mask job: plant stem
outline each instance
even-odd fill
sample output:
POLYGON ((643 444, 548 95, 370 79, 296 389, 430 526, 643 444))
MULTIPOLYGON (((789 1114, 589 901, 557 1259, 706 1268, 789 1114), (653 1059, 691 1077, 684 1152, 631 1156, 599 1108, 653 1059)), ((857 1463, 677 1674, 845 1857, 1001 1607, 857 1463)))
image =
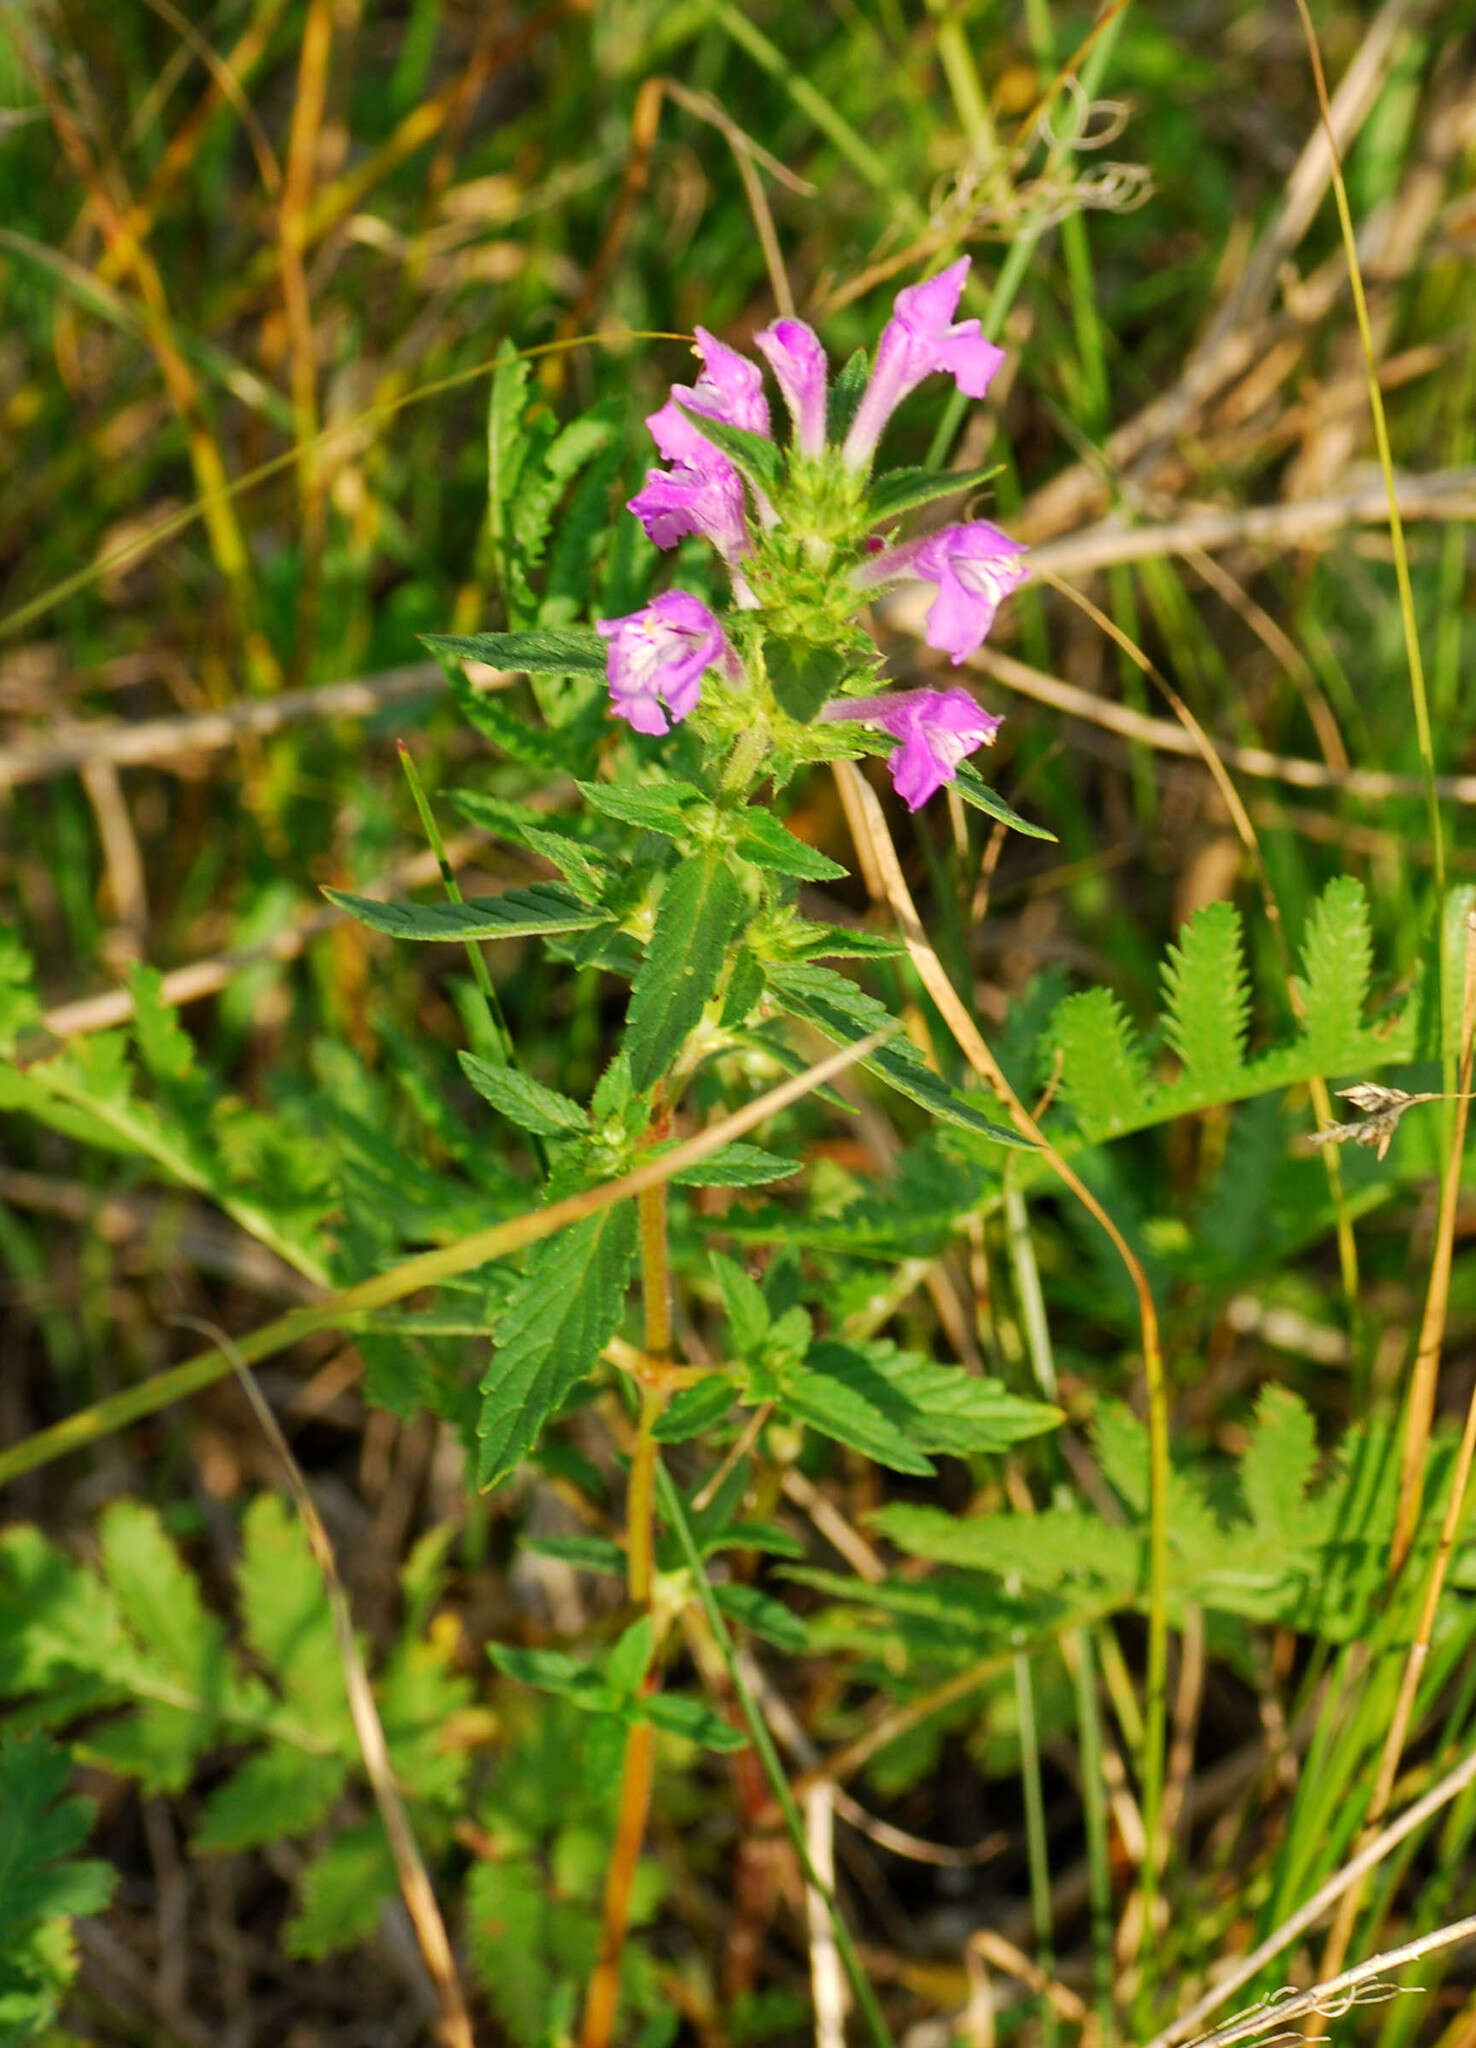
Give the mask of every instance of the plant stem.
MULTIPOLYGON (((605 1887, 599 1948, 583 2014, 582 2048, 608 2048, 617 2014, 620 1967, 628 1930, 631 1891, 646 1827, 653 1775, 653 1731, 649 1722, 637 1721, 628 1728, 623 1761, 618 1816, 605 1887)), ((649 1609, 653 1584, 655 1432, 666 1398, 660 1375, 652 1374, 642 1380, 640 1416, 629 1475, 627 1509, 627 1589, 632 1606, 649 1609)), ((662 1182, 638 1195, 638 1209, 646 1360, 657 1368, 665 1363, 671 1344, 670 1288, 666 1186, 662 1182)), ((671 1119, 658 1090, 649 1138, 660 1143, 669 1133, 671 1119)))
POLYGON ((675 1533, 695 1585, 707 1624, 726 1666, 738 1703, 807 1883, 823 1898, 828 1911, 842 1963, 875 2048, 894 2048, 892 2036, 830 1887, 822 1882, 809 1855, 804 1822, 752 1689, 745 1681, 724 1619, 716 1602, 677 1487, 659 1458, 655 1466, 656 1486, 666 1520, 675 1533))

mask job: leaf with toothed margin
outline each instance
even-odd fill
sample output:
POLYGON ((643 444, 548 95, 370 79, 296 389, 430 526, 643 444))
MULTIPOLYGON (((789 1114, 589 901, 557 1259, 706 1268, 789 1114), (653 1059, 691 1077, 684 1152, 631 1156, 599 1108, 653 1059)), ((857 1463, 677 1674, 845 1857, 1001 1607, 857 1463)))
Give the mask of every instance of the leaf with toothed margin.
POLYGON ((604 921, 604 912, 587 906, 557 885, 539 883, 491 897, 424 905, 406 901, 380 901, 325 887, 322 894, 365 926, 393 937, 424 942, 513 938, 589 930, 604 921))
POLYGON ((483 633, 467 636, 421 635, 422 642, 436 654, 445 654, 459 660, 476 660, 507 672, 535 674, 606 673, 607 651, 599 635, 593 631, 542 629, 505 633, 483 633))
POLYGON ((1002 464, 985 468, 957 471, 937 471, 919 467, 899 469, 874 478, 869 491, 868 510, 873 523, 879 524, 898 516, 903 512, 941 497, 975 489, 1001 472, 1002 464))
POLYGON ((1027 836, 1055 843, 1057 836, 1046 828, 1025 819, 1003 800, 968 762, 960 762, 955 772, 955 786, 963 801, 1009 827, 1027 836))
POLYGON ((726 947, 744 912, 745 898, 737 878, 721 853, 712 851, 687 860, 667 874, 646 957, 634 981, 628 1013, 625 1044, 633 1085, 642 1094, 663 1074, 696 1024, 718 981, 726 947))
POLYGON ((810 846, 791 832, 768 811, 752 807, 743 815, 743 829, 737 850, 759 867, 801 880, 820 881, 844 878, 848 871, 810 846))
POLYGON ((478 1486, 485 1491, 509 1475, 534 1448, 545 1424, 592 1370, 620 1321, 637 1242, 636 1210, 628 1200, 582 1220, 536 1246, 498 1324, 496 1350, 481 1384, 482 1406, 479 1421, 478 1486))
POLYGON ((682 407, 684 416, 692 427, 735 466, 750 484, 765 494, 772 494, 782 483, 783 463, 779 449, 767 436, 708 416, 690 408, 682 407))

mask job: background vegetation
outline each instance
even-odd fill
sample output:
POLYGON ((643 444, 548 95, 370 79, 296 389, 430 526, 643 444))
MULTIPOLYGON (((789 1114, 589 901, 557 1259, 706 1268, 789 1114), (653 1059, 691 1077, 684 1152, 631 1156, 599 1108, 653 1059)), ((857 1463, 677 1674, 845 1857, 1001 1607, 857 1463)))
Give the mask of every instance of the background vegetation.
MULTIPOLYGON (((667 1433, 703 1575, 666 1513, 657 1582, 686 1588, 671 1700, 623 1961, 622 2039, 838 2043, 842 1970, 738 1711, 755 1703, 795 1784, 875 2003, 851 2023, 913 2044, 1157 2037, 1341 1872, 1341 1893, 1238 1986, 1236 2006, 1432 1934, 1469 1905, 1476 1806, 1476 1564, 1464 1513, 1476 1298, 1461 1150, 1470 1066, 1471 750, 1476 14, 1461 0, 1350 5, 1239 4, 730 6, 723 0, 534 7, 377 0, 23 0, 0 17, 0 791, 0 1247, 5 1269, 0 1421, 0 2040, 409 2043, 455 2027, 373 1797, 396 1789, 444 1912, 478 2040, 536 2044, 572 2033, 595 1961, 627 1731, 651 1646, 624 1600, 624 1342, 507 1484, 481 1495, 464 1455, 487 1331, 515 1283, 500 1267, 271 1357, 257 1377, 309 1492, 219 1361, 189 1384, 160 1377, 209 1342, 532 1205, 540 1136, 496 1114, 457 1065, 484 1013, 459 949, 397 947, 323 901, 322 887, 409 897, 439 877, 394 742, 403 739, 468 896, 549 875, 535 820, 571 810, 549 698, 449 689, 418 633, 575 622, 640 600, 659 562, 618 509, 649 459, 643 428, 700 324, 739 346, 791 301, 839 359, 874 342, 896 286, 968 249, 971 305, 1010 354, 986 408, 911 400, 894 439, 900 459, 997 469, 990 514, 1033 545, 1035 570, 970 676, 1005 723, 988 778, 1054 842, 1009 833, 945 800, 891 829, 928 938, 1015 1087, 1122 1231, 1159 1308, 1174 1467, 1155 1561, 1141 1316, 1123 1260, 1040 1160, 971 1138, 855 1073, 764 1127, 762 1143, 804 1170, 772 1186, 673 1193, 679 1361, 733 1366, 725 1405, 667 1433), (1358 1145, 1308 1147, 1332 1086, 1377 1080, 1432 1097, 1358 1145), (812 1338, 853 1346, 892 1395, 844 1428, 798 1372, 812 1338), (376 1771, 344 1688, 353 1663, 310 1538, 331 1540, 388 1750, 376 1771), (509 487, 488 497, 491 368, 504 343, 544 352, 498 382, 509 487), (1430 1794, 1429 1811, 1349 1873, 1362 1843, 1430 1794)), ((583 1101, 621 1029, 621 983, 511 940, 485 953, 529 1073, 583 1101)), ((1281 2023, 1450 2048, 1476 2040, 1470 1952, 1447 1946, 1374 1981, 1421 1988, 1281 2023)), ((884 955, 897 893, 856 849, 835 782, 817 772, 784 793, 790 829, 856 875, 803 883, 806 911, 884 955)), ((851 960, 855 1030, 884 1002, 950 1085, 968 1076, 944 1001, 901 955, 851 960)), ((893 674, 921 674, 917 611, 898 598, 878 618, 893 674)), ((696 1097, 687 1131, 743 1099, 728 1082, 696 1097)))

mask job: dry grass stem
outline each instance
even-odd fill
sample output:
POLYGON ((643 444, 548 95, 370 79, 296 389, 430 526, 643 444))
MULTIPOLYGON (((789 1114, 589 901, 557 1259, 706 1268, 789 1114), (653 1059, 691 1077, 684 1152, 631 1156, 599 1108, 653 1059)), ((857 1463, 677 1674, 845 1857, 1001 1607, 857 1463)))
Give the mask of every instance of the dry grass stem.
POLYGON ((195 1318, 180 1319, 211 1339, 227 1356, 260 1425, 280 1460, 323 1580, 354 1728, 369 1781, 388 1839, 399 1883, 434 1990, 439 2014, 439 2035, 446 2048, 475 2048, 472 2027, 443 1918, 395 1778, 371 1683, 357 1644, 349 1602, 337 1568, 331 1541, 286 1438, 239 1350, 224 1333, 195 1318))

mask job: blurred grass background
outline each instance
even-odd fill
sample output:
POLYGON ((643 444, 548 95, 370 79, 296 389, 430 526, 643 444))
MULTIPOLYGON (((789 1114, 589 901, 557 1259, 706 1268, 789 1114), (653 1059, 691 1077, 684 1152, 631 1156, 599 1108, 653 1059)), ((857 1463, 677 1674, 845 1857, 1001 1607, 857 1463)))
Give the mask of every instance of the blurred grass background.
MULTIPOLYGON (((627 448, 616 508, 648 459, 641 420, 689 362, 681 338, 698 322, 739 345, 790 299, 839 357, 874 340, 897 285, 967 248, 972 302, 1010 351, 993 403, 964 420, 930 391, 901 417, 898 456, 1002 465, 993 513, 1075 575, 1097 546, 1088 589, 1223 743, 1317 765, 1311 784, 1260 772, 1241 783, 1290 934, 1329 874, 1367 881, 1390 989, 1411 977, 1430 915, 1430 845, 1368 401, 1304 37, 1291 5, 1210 0, 1171 10, 841 1, 798 8, 690 0, 532 6, 380 0, 16 0, 0 20, 0 894, 34 948, 58 1033, 114 1021, 128 963, 199 971, 184 1016, 212 1064, 254 1099, 304 1067, 314 1037, 344 1035, 372 1061, 385 1021, 454 1039, 458 1024, 428 974, 319 910, 317 884, 363 885, 420 850, 392 739, 411 736, 428 783, 479 745, 442 703, 415 634, 501 624, 486 525, 485 380, 500 343, 549 347, 536 372, 551 410, 611 404, 627 448), (1201 547, 1190 522, 1213 511, 1229 524, 1201 547)), ((1337 116, 1398 471, 1409 492, 1413 582, 1442 776, 1474 770, 1469 562, 1476 363, 1476 10, 1464 0, 1313 8, 1337 116)), ((1135 1011, 1151 1009, 1163 945, 1193 908, 1245 881, 1242 845, 1201 767, 1165 749, 1165 710, 1130 659, 1077 610, 1040 589, 1020 601, 993 646, 1083 694, 1069 717, 998 673, 1000 787, 1060 834, 1058 849, 1008 849, 985 923, 955 938, 983 1013, 998 1024, 1042 968, 1111 982, 1135 1011)), ((8 1124, 0 1170, 0 1244, 9 1272, 6 1433, 54 1413, 53 1372, 72 1407, 158 1365, 179 1275, 151 1255, 148 1217, 106 1159, 8 1124)), ((1393 1370, 1378 1330, 1404 1332, 1419 1306, 1408 1211, 1370 1231, 1370 1316, 1354 1373, 1318 1332, 1340 1337, 1330 1238, 1294 1290, 1305 1338, 1285 1369, 1339 1427, 1393 1370)), ((355 1414, 344 1469, 382 1503, 396 1437, 355 1414)), ((1221 1332, 1185 1421, 1208 1438, 1244 1361, 1221 1332)), ((591 1031, 528 976, 503 990, 515 1032, 591 1031)), ((1140 1205, 1172 1211, 1200 1163, 1188 1135, 1172 1136, 1140 1205)), ((229 1499, 254 1455, 208 1429, 195 1443, 210 1493, 229 1499)), ((1466 784, 1446 813, 1451 875, 1476 866, 1466 784)), ((946 816, 907 843, 923 887, 946 855, 946 816)), ((827 784, 802 791, 803 829, 823 841, 839 830, 827 784)), ((242 1255, 201 1227, 202 1260, 250 1290, 242 1255)), ((1452 1328, 1471 1331, 1476 1269, 1457 1256, 1452 1328)), ((119 1448, 103 1485, 151 1487, 119 1448)))

